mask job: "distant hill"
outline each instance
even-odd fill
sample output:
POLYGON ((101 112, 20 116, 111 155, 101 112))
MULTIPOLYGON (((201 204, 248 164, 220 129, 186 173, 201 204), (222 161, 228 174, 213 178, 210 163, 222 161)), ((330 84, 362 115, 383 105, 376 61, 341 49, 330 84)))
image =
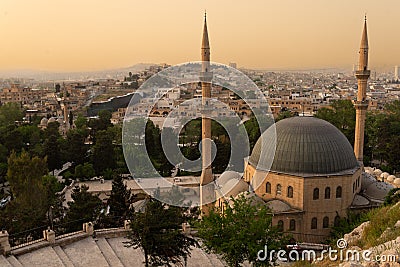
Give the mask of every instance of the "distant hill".
POLYGON ((149 63, 139 63, 128 67, 96 71, 70 72, 56 72, 24 69, 18 70, 14 70, 0 71, 0 78, 25 78, 45 81, 52 80, 76 80, 89 79, 112 78, 117 79, 122 78, 130 72, 136 73, 142 71, 151 66, 157 64, 149 63))

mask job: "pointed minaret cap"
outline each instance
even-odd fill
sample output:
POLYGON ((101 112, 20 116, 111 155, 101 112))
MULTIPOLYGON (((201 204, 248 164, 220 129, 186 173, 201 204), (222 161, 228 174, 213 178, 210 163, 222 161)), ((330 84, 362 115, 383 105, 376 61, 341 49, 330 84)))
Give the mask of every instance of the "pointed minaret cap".
POLYGON ((365 14, 365 16, 364 26, 363 30, 361 42, 360 49, 368 49, 368 44, 367 27, 367 19, 365 14))
POLYGON ((202 43, 202 49, 209 48, 210 48, 209 45, 208 33, 207 26, 206 16, 206 12, 205 11, 204 22, 203 34, 202 43))

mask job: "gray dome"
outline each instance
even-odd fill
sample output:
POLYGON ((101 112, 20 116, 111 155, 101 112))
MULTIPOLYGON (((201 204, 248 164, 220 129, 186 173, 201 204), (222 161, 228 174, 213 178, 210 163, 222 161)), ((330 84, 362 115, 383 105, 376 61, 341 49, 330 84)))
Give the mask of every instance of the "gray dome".
POLYGON ((250 164, 261 170, 290 174, 298 176, 303 176, 336 175, 349 173, 353 173, 359 166, 354 154, 353 149, 346 137, 334 126, 328 122, 314 117, 292 117, 277 122, 274 127, 268 128, 261 136, 257 142, 249 159, 250 164), (273 151, 276 144, 276 152, 273 151))

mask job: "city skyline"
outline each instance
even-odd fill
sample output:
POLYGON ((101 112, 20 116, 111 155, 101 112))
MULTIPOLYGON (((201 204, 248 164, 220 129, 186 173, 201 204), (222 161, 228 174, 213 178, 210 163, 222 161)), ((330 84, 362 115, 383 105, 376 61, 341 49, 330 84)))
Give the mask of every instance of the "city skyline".
POLYGON ((86 1, 82 3, 75 0, 57 3, 46 0, 25 3, 6 0, 0 5, 0 25, 2 25, 3 47, 0 57, 0 70, 10 70, 27 69, 53 71, 93 71, 124 67, 143 62, 177 64, 189 61, 197 61, 201 56, 196 48, 201 42, 202 14, 207 8, 212 56, 211 61, 223 63, 236 62, 239 67, 266 69, 351 68, 357 61, 364 13, 367 13, 369 32, 371 37, 370 61, 371 69, 383 68, 392 68, 400 62, 400 37, 396 34, 396 11, 400 7, 400 3, 394 0, 386 1, 384 5, 375 1, 300 1, 253 1, 250 6, 244 2, 232 4, 228 1, 204 1, 200 2, 156 1, 134 3, 130 1, 121 1, 117 4, 104 1, 86 1))

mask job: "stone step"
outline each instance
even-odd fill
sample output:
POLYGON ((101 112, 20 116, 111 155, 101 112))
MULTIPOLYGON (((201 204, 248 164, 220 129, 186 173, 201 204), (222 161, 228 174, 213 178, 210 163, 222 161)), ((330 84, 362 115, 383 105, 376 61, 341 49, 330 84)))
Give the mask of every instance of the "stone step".
POLYGON ((11 263, 9 263, 7 259, 2 255, 0 255, 0 266, 5 267, 12 267, 11 263))
POLYGON ((18 260, 15 256, 11 255, 12 256, 7 257, 8 262, 14 267, 24 267, 18 260))
POLYGON ((99 238, 96 242, 98 247, 99 247, 109 265, 113 267, 124 267, 124 266, 109 244, 105 238, 99 238))
POLYGON ((117 237, 119 238, 115 238, 107 239, 107 241, 117 256, 125 267, 138 266, 144 266, 144 256, 140 249, 134 249, 130 247, 129 248, 125 247, 124 241, 128 241, 129 240, 123 237, 117 237))
POLYGON ((193 248, 191 251, 191 255, 187 260, 187 266, 190 267, 198 267, 209 266, 213 266, 211 261, 207 256, 205 252, 198 248, 193 248))
POLYGON ((73 263, 72 262, 68 257, 60 246, 54 246, 53 249, 63 263, 65 267, 74 267, 73 263))
POLYGON ((89 237, 84 239, 66 246, 63 249, 65 253, 72 262, 75 267, 86 267, 90 266, 101 267, 110 267, 100 250, 95 241, 92 237, 89 237))
POLYGON ((209 254, 205 252, 202 250, 206 255, 210 261, 212 265, 212 266, 217 267, 224 267, 227 265, 225 264, 218 258, 216 254, 209 254))
POLYGON ((31 267, 38 267, 42 266, 51 267, 56 267, 65 266, 62 261, 59 257, 55 252, 51 246, 47 246, 37 250, 33 253, 28 253, 17 256, 18 261, 24 266, 31 267))

